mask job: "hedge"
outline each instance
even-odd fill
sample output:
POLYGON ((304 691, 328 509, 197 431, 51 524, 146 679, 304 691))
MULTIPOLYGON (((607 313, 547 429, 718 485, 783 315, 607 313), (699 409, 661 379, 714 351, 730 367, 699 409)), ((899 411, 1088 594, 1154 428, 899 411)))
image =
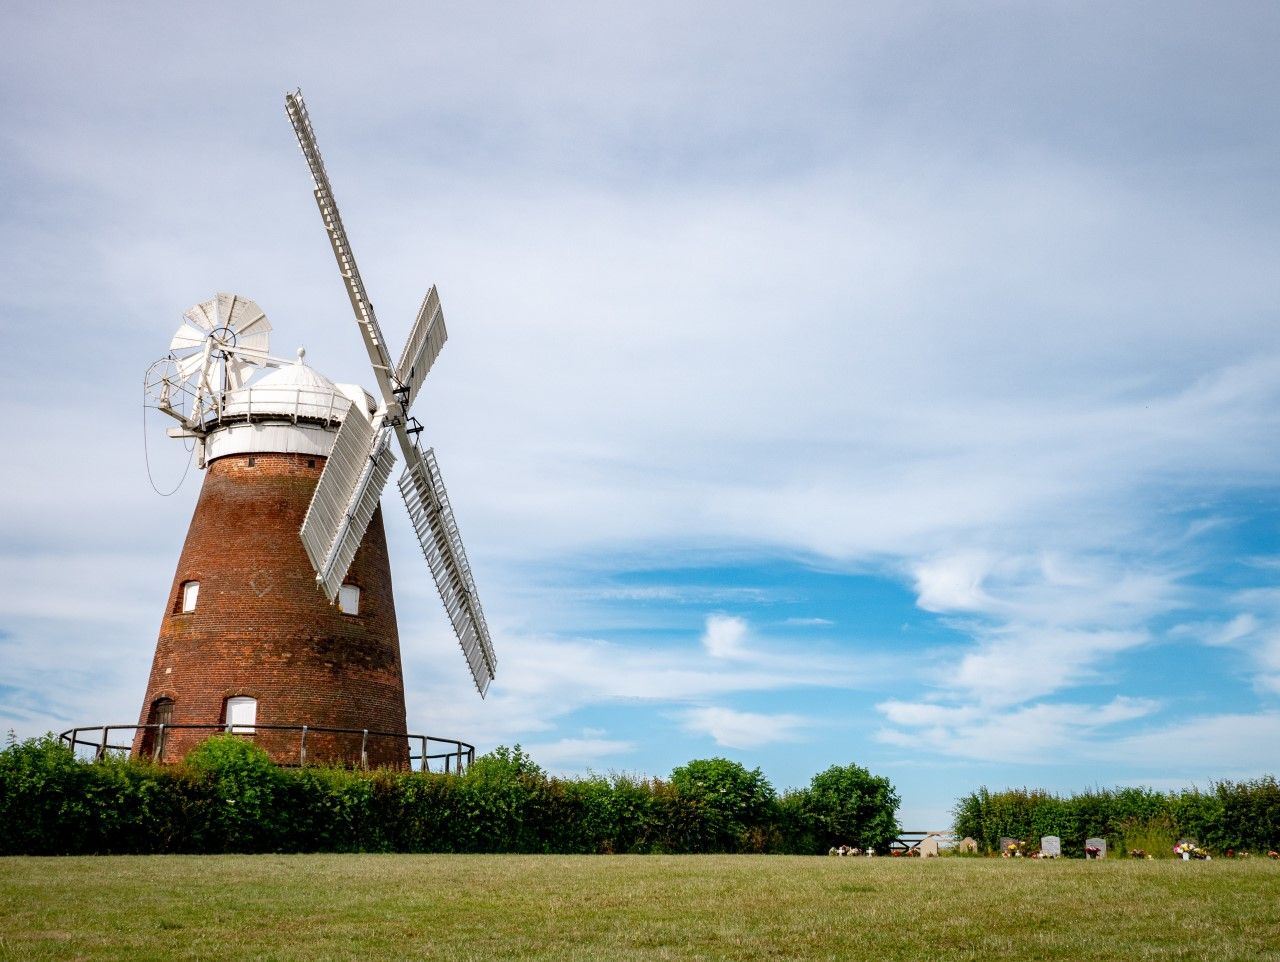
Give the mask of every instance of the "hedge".
POLYGON ((1082 856, 1086 838, 1107 838, 1110 848, 1126 852, 1137 848, 1155 857, 1170 857, 1174 842, 1190 838, 1211 852, 1263 853, 1280 848, 1280 785, 1271 774, 1248 781, 1214 781, 1205 791, 1193 788, 1169 792, 1131 787, 1092 790, 1064 797, 1037 789, 1019 788, 993 792, 984 787, 957 800, 953 813, 955 834, 972 837, 988 852, 996 851, 1001 837, 1023 840, 1033 851, 1043 836, 1060 836, 1063 854, 1082 856))
POLYGON ((0 854, 216 853, 225 852, 491 852, 566 853, 823 852, 834 842, 884 850, 897 834, 897 796, 889 782, 855 765, 837 766, 815 777, 813 786, 778 795, 761 772, 724 758, 694 760, 663 779, 614 774, 572 779, 550 777, 518 746, 481 756, 462 775, 379 770, 369 772, 327 767, 281 768, 247 739, 234 735, 212 736, 178 766, 114 758, 86 763, 52 735, 21 742, 12 737, 0 756, 0 854))

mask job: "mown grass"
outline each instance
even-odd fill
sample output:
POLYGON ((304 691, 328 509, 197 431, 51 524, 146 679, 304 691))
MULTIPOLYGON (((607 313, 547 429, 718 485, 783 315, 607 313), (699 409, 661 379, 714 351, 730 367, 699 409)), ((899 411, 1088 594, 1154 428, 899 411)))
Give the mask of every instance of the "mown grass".
POLYGON ((768 856, 504 856, 311 855, 0 858, 0 960, 156 960, 551 959, 1149 959, 1280 960, 1280 865, 1267 860, 1194 862, 837 859, 768 856))

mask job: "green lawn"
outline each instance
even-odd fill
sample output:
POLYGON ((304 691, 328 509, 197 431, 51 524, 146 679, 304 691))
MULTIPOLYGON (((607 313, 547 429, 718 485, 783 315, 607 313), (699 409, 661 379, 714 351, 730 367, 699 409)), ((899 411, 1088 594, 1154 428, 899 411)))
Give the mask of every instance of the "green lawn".
POLYGON ((1280 864, 1266 860, 1181 862, 816 858, 764 856, 466 856, 316 855, 0 858, 0 959, 115 960, 580 959, 1147 959, 1280 960, 1280 864))

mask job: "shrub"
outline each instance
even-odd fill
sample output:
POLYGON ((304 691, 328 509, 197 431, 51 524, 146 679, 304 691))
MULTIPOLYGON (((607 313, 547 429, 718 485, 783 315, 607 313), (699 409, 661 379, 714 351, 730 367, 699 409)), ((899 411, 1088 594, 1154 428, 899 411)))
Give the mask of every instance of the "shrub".
POLYGON ((742 764, 720 757, 696 760, 673 770, 670 780, 679 800, 690 804, 689 810, 672 813, 685 830, 686 851, 703 852, 765 851, 769 844, 774 827, 777 802, 774 790, 759 768, 748 771, 742 764))
POLYGON ((8 745, 0 755, 0 820, 0 854, 23 854, 48 855, 73 853, 81 849, 87 821, 93 815, 86 789, 86 767, 77 761, 72 750, 51 734, 18 743, 10 732, 8 745))
POLYGON ((844 844, 884 852, 901 831, 895 816, 900 800, 888 778, 873 775, 866 769, 854 764, 834 766, 813 777, 808 791, 800 794, 799 807, 814 845, 812 852, 824 852, 832 847, 844 844))
POLYGON ((254 852, 276 850, 283 847, 286 825, 286 813, 278 803, 286 795, 282 790, 285 777, 263 749, 238 735, 228 734, 209 737, 187 755, 183 764, 186 772, 197 785, 205 790, 201 799, 204 809, 199 820, 202 829, 198 842, 203 852, 254 852))
POLYGON ((1274 776, 1267 775, 1251 781, 1239 782, 1224 781, 1215 784, 1214 791, 1218 806, 1220 830, 1211 834, 1207 841, 1222 852, 1229 848, 1236 851, 1265 852, 1280 847, 1280 785, 1274 776))
POLYGON ((459 850, 475 852, 536 852, 544 849, 537 830, 541 808, 545 806, 547 782, 545 774, 517 744, 514 749, 501 746, 477 759, 459 779, 457 797, 460 825, 459 850))

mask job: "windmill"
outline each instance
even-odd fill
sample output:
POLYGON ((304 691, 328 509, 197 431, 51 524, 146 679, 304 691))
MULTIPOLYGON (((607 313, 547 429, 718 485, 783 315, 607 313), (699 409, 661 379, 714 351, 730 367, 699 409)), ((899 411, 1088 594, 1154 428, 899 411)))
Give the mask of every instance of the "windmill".
POLYGON ((170 353, 147 372, 146 393, 150 404, 179 422, 169 436, 194 440, 199 467, 208 469, 170 592, 133 750, 160 759, 179 757, 214 727, 251 735, 280 761, 318 758, 402 765, 410 759, 407 731, 398 636, 380 499, 400 452, 406 464, 396 484, 481 698, 495 675, 496 656, 434 451, 418 443, 422 427, 409 413, 448 336, 438 294, 433 286, 423 300, 399 360, 393 362, 355 262, 300 91, 286 95, 286 109, 314 182, 314 193, 377 384, 376 396, 357 385, 336 384, 307 365, 301 348, 293 362, 269 355, 270 323, 255 301, 223 292, 189 309, 170 343, 170 353))

